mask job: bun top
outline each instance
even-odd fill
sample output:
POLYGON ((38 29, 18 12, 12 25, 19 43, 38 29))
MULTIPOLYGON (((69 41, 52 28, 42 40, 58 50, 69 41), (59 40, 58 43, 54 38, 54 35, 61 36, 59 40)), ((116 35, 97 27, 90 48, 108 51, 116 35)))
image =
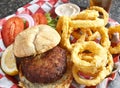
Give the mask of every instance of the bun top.
POLYGON ((34 55, 43 53, 51 49, 57 45, 59 44, 61 38, 57 31, 51 27, 47 25, 39 25, 37 26, 36 26, 29 28, 18 34, 16 38, 15 39, 13 49, 13 51, 16 57, 25 57, 34 55))

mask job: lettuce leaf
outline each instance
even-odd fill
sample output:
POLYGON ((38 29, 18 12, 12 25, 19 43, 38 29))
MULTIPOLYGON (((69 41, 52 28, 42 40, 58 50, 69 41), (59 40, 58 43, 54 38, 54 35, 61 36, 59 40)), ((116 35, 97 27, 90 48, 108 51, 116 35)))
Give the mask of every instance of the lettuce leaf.
POLYGON ((46 13, 45 15, 47 19, 48 23, 48 25, 54 28, 55 30, 56 26, 58 20, 58 17, 54 18, 53 19, 50 15, 50 13, 46 13))

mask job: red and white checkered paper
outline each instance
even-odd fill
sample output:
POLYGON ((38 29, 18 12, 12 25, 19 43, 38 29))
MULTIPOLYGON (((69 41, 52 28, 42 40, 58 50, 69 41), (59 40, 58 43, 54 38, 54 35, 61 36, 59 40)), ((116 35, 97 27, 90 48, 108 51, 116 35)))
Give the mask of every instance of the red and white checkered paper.
MULTIPOLYGON (((0 19, 0 57, 5 49, 4 43, 3 43, 1 35, 1 31, 3 23, 8 19, 13 16, 20 14, 27 14, 31 15, 37 12, 41 12, 43 13, 50 12, 53 17, 57 16, 56 15, 54 11, 55 7, 56 7, 61 4, 69 2, 69 0, 35 0, 31 1, 31 2, 27 4, 22 7, 20 7, 17 11, 17 12, 2 19, 0 19)), ((86 87, 85 85, 81 85, 77 84, 74 80, 72 83, 70 87, 71 88, 107 88, 108 84, 109 81, 113 81, 115 79, 117 72, 119 69, 120 64, 119 61, 119 56, 117 56, 119 55, 115 56, 114 61, 116 69, 113 71, 111 75, 102 81, 99 85, 90 87, 86 87)), ((0 88, 19 88, 17 84, 17 80, 14 78, 5 74, 0 67, 0 88)), ((111 19, 109 19, 110 24, 113 25, 113 26, 118 24, 119 23, 111 19)))

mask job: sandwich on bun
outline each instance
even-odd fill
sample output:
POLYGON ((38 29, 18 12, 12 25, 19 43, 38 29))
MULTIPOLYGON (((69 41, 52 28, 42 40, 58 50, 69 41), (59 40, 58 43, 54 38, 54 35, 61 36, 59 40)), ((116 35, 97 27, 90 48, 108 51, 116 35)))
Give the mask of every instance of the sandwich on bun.
POLYGON ((51 27, 50 26, 41 24, 42 25, 38 25, 31 28, 29 28, 18 34, 16 38, 15 39, 13 46, 13 50, 14 54, 17 58, 17 59, 21 60, 18 66, 19 72, 19 76, 20 80, 19 85, 20 86, 23 88, 69 88, 70 85, 72 81, 72 73, 70 69, 69 62, 67 58, 67 55, 65 50, 59 46, 59 43, 61 38, 57 31, 51 27))

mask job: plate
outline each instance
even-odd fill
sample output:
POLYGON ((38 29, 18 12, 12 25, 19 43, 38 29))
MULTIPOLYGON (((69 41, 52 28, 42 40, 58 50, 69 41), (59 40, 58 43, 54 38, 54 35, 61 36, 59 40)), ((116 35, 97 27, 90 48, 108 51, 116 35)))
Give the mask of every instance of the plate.
MULTIPOLYGON (((5 21, 11 17, 19 14, 27 14, 31 15, 37 12, 41 12, 43 13, 50 12, 53 18, 54 17, 56 16, 55 11, 54 13, 55 7, 56 7, 61 4, 66 3, 69 1, 67 0, 34 0, 24 6, 18 9, 17 12, 2 19, 0 19, 0 30, 1 28, 2 30, 2 26, 5 21)), ((0 88, 19 88, 17 84, 18 84, 18 81, 15 79, 18 77, 12 77, 5 74, 1 69, 0 67, 0 88)), ((103 82, 102 82, 98 85, 90 88, 106 88, 108 84, 108 82, 115 79, 116 75, 117 67, 112 73, 110 76, 103 80, 103 82)), ((2 38, 0 33, 0 57, 5 49, 6 49, 2 41, 2 38)), ((74 81, 73 81, 70 87, 71 88, 85 88, 85 85, 80 85, 78 84, 74 81)), ((114 58, 114 62, 116 66, 116 68, 119 64, 119 56, 115 56, 114 58)), ((112 26, 120 24, 114 20, 110 18, 109 21, 109 22, 112 26)), ((91 87, 86 87, 89 88, 91 87)), ((1 33, 1 30, 0 31, 1 33)))

